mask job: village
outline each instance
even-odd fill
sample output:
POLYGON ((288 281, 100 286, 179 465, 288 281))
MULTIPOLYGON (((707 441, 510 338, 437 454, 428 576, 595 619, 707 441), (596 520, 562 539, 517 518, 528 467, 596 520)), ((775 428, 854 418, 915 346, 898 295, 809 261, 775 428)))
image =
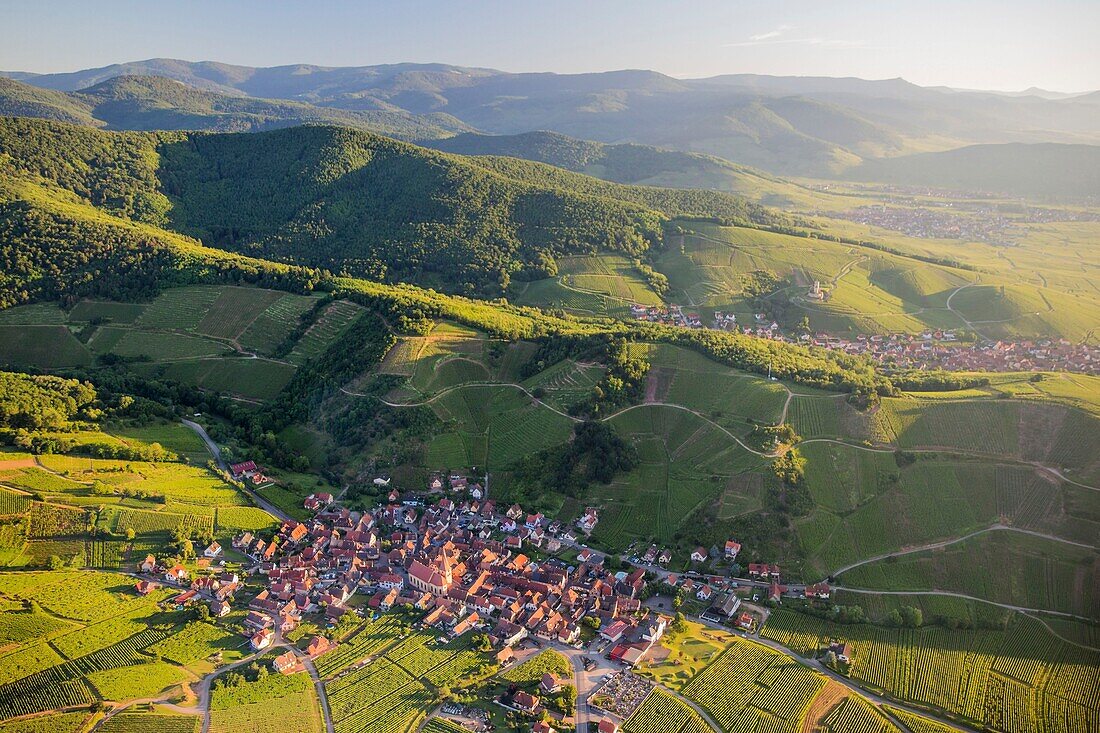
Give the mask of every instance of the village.
MULTIPOLYGON (((888 369, 1008 372, 1045 371, 1063 371, 1090 374, 1100 374, 1100 349, 1085 343, 1073 343, 1065 339, 1005 340, 980 339, 973 342, 961 341, 958 332, 949 329, 925 331, 919 334, 858 335, 853 338, 836 336, 823 332, 785 335, 779 323, 762 313, 753 314, 753 325, 738 325, 736 313, 715 311, 708 327, 775 341, 819 347, 870 357, 888 369)), ((675 305, 661 307, 632 305, 631 316, 638 320, 686 328, 705 328, 701 313, 675 305)), ((815 283, 804 296, 811 301, 824 299, 819 283, 815 283)))
MULTIPOLYGON (((273 535, 245 532, 232 539, 232 550, 249 559, 248 569, 225 570, 225 549, 215 542, 202 549, 194 571, 177 562, 165 567, 152 554, 139 564, 136 592, 147 595, 162 585, 182 591, 168 602, 177 607, 207 604, 210 617, 222 618, 232 613, 239 597, 248 606, 241 625, 249 647, 256 653, 276 645, 306 621, 327 630, 274 658, 271 668, 286 675, 305 670, 304 664, 336 649, 345 617, 377 617, 388 612, 414 615, 417 627, 437 631, 442 642, 469 634, 485 636, 493 661, 506 668, 544 647, 560 648, 577 659, 577 674, 593 681, 590 689, 578 689, 576 719, 559 714, 559 719, 572 725, 594 713, 590 729, 613 733, 652 686, 630 671, 658 649, 662 637, 680 617, 678 608, 715 627, 754 632, 766 616, 765 604, 773 606, 786 598, 828 600, 829 585, 782 584, 779 565, 760 563, 736 564, 742 546, 731 538, 720 548, 696 548, 680 565, 691 569, 678 573, 665 569, 675 559, 671 550, 653 545, 631 549, 623 558, 608 557, 587 547, 584 541, 599 522, 599 510, 589 506, 572 525, 515 506, 498 507, 480 483, 459 475, 435 475, 422 492, 388 491, 383 504, 362 513, 339 506, 331 493, 312 493, 303 504, 314 516, 305 522, 285 520, 273 535)), ((499 707, 533 718, 532 730, 547 733, 557 730, 546 719, 537 691, 516 690, 494 701, 499 707)), ((453 703, 448 706, 460 722, 482 730, 478 712, 453 703)), ((254 463, 234 464, 235 478, 243 480, 263 473, 254 463)), ((541 686, 549 696, 559 691, 563 681, 547 675, 541 686)))

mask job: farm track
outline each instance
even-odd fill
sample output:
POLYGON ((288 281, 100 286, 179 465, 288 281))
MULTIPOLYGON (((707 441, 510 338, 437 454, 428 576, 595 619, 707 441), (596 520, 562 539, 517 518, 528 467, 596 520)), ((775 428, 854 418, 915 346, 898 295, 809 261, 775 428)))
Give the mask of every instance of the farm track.
MULTIPOLYGON (((447 388, 420 402, 410 403, 394 403, 379 397, 379 401, 388 406, 396 408, 418 407, 429 404, 456 390, 467 388, 506 387, 520 390, 534 402, 575 423, 585 422, 582 418, 570 415, 537 398, 525 387, 517 383, 489 382, 472 382, 447 388)), ((760 457, 774 458, 780 453, 767 453, 756 450, 746 444, 737 436, 727 429, 711 420, 699 411, 675 403, 659 402, 649 402, 629 406, 599 419, 600 422, 605 422, 634 409, 659 406, 681 410, 692 414, 708 423, 725 434, 744 449, 760 457)), ((354 392, 341 386, 341 392, 353 397, 369 397, 369 395, 354 392)))
POLYGON ((951 539, 904 549, 867 558, 834 571, 830 573, 830 577, 836 577, 855 568, 868 564, 884 560, 946 547, 990 532, 1003 531, 1015 532, 1092 550, 1100 550, 1100 547, 1065 539, 1052 535, 1002 524, 995 524, 988 527, 951 539))
POLYGON ((1065 612, 1007 604, 952 591, 926 591, 906 590, 890 591, 855 588, 837 585, 833 587, 837 590, 867 595, 902 596, 908 595, 952 597, 993 605, 1027 615, 1038 614, 1051 615, 1094 624, 1096 619, 1065 612))

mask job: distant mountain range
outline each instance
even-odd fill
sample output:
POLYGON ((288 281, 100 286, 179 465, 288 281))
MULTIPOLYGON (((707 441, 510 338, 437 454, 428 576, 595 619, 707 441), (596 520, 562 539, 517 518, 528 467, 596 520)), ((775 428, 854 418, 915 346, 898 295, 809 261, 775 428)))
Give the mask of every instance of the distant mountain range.
POLYGON ((154 59, 62 74, 6 73, 9 78, 42 89, 90 96, 92 100, 52 96, 18 101, 25 108, 57 108, 69 115, 87 114, 105 126, 144 129, 169 123, 206 129, 254 129, 313 121, 335 122, 427 140, 465 131, 510 135, 544 130, 603 143, 635 143, 711 155, 783 175, 832 176, 870 159, 957 148, 967 144, 1021 142, 1100 143, 1100 92, 1066 97, 1037 90, 1022 96, 921 87, 899 79, 872 81, 850 78, 731 75, 683 81, 652 71, 629 70, 587 74, 515 73, 438 64, 404 64, 336 68, 302 65, 259 68, 204 62, 154 59), (104 90, 96 86, 126 75, 173 79, 206 93, 179 100, 162 87, 143 89, 137 81, 104 90))
POLYGON ((37 87, 7 78, 0 78, 0 115, 37 117, 116 130, 205 130, 221 132, 254 132, 311 123, 335 124, 368 130, 407 140, 437 138, 468 130, 468 126, 446 114, 417 115, 393 109, 351 110, 320 107, 300 102, 229 95, 197 88, 169 78, 125 75, 113 77, 76 92, 64 92, 37 87))

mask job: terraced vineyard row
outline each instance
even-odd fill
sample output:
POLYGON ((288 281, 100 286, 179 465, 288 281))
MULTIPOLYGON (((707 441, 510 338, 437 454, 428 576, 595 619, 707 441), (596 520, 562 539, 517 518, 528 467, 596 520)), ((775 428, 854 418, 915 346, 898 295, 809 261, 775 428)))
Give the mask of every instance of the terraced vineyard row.
POLYGON ((761 634, 806 654, 829 641, 844 641, 853 647, 852 677, 898 698, 964 717, 1004 733, 1035 730, 1044 733, 1061 733, 1092 729, 1100 722, 1100 689, 1095 683, 1095 670, 1100 661, 1097 654, 1052 638, 1036 621, 1018 617, 1006 631, 951 631, 943 628, 893 629, 866 625, 839 625, 781 610, 771 615, 761 634))
POLYGON ((689 706, 659 688, 655 688, 645 700, 623 724, 622 729, 628 733, 700 733, 713 731, 709 725, 689 706))
POLYGON ((747 716, 773 721, 771 725, 774 730, 797 731, 813 699, 825 684, 825 679, 819 674, 762 645, 738 639, 683 688, 684 695, 700 704, 727 730, 740 730, 740 722, 747 716))

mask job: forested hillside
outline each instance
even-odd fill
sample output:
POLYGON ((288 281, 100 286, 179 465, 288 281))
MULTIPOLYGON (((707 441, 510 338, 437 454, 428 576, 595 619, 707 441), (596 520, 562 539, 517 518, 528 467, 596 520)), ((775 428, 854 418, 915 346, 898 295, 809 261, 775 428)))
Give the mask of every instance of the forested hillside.
POLYGON ((764 181, 780 184, 778 180, 754 170, 711 156, 636 144, 608 144, 579 139, 548 131, 537 131, 512 135, 489 135, 474 133, 463 133, 452 137, 422 141, 423 145, 448 152, 469 155, 507 156, 536 161, 617 183, 684 188, 703 188, 734 192, 760 185, 764 181))
POLYGON ((41 118, 118 130, 199 130, 223 132, 254 132, 311 123, 337 124, 367 130, 408 140, 437 138, 470 129, 467 125, 446 114, 416 115, 396 109, 344 110, 316 106, 296 101, 266 99, 224 94, 198 89, 164 77, 123 75, 111 78, 84 89, 67 93, 38 88, 15 80, 0 77, 0 114, 41 118))
MULTIPOLYGON (((383 280, 417 282, 445 290, 490 295, 502 294, 513 276, 539 277, 554 257, 609 248, 638 256, 661 243, 661 221, 676 215, 695 215, 745 223, 776 224, 784 219, 739 198, 720 193, 620 186, 537 164, 508 159, 469 159, 430 151, 373 134, 344 128, 302 127, 251 135, 109 133, 47 121, 11 118, 0 122, 0 165, 21 185, 8 187, 5 198, 26 201, 33 191, 57 187, 104 211, 192 236, 208 245, 273 260, 383 280)), ((21 236, 35 236, 33 227, 21 236)))

